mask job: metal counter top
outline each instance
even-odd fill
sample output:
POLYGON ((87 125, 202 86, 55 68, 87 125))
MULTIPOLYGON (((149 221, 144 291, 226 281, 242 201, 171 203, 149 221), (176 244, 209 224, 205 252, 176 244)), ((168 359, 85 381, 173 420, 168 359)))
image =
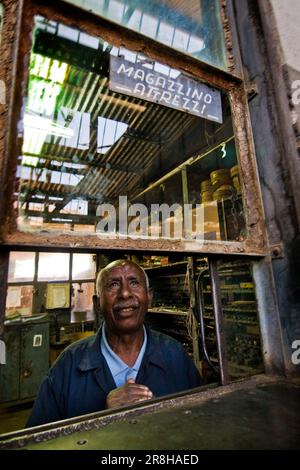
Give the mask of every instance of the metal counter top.
POLYGON ((300 384, 278 378, 273 378, 261 375, 223 387, 212 388, 162 400, 158 400, 118 410, 113 413, 106 411, 49 425, 42 426, 0 436, 0 448, 42 450, 74 449, 101 450, 158 450, 247 449, 300 449, 300 384))

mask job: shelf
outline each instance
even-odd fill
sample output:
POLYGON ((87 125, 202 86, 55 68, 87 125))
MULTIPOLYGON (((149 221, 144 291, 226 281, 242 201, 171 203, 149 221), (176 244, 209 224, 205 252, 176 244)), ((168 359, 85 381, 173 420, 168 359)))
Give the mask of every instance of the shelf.
POLYGON ((258 371, 256 370, 263 371, 263 368, 258 366, 249 366, 241 365, 235 362, 228 361, 228 366, 233 369, 238 369, 245 372, 254 372, 258 371))
MULTIPOLYGON (((227 277, 231 276, 234 277, 239 276, 243 276, 247 275, 248 277, 250 276, 249 272, 241 271, 242 272, 226 273, 218 273, 218 276, 221 277, 227 277)), ((205 274, 201 277, 206 278, 210 278, 210 274, 205 274)), ((197 274, 199 274, 198 270, 197 269, 197 274)))
POLYGON ((186 272, 184 273, 168 274, 163 274, 159 275, 159 277, 160 279, 165 278, 169 279, 172 278, 186 277, 186 272))
POLYGON ((184 316, 188 315, 188 311, 176 310, 176 309, 160 307, 153 307, 150 309, 148 309, 148 313, 168 314, 175 315, 184 316))
POLYGON ((14 325, 20 325, 33 323, 36 321, 42 320, 46 318, 48 319, 49 318, 47 313, 42 313, 40 314, 35 314, 28 316, 17 315, 17 316, 5 318, 4 323, 5 326, 14 325))
POLYGON ((229 318, 225 318, 225 324, 226 322, 240 324, 245 324, 254 326, 258 326, 257 322, 253 321, 242 320, 229 318))
MULTIPOLYGON (((220 288, 220 291, 224 293, 224 292, 231 293, 242 293, 253 294, 254 296, 254 292, 253 288, 245 289, 228 289, 220 288)), ((202 290, 202 293, 209 294, 207 293, 211 294, 213 292, 210 290, 202 290)))
POLYGON ((142 266, 145 271, 153 270, 157 269, 161 269, 172 268, 178 266, 182 266, 187 265, 187 261, 179 261, 181 262, 177 262, 165 265, 159 265, 146 267, 142 266))
POLYGON ((245 293, 254 295, 254 291, 253 288, 245 289, 246 288, 234 289, 226 289, 222 288, 220 289, 224 294, 224 292, 231 293, 245 293))
MULTIPOLYGON (((255 309, 248 309, 227 307, 222 306, 222 310, 228 312, 243 313, 241 314, 248 313, 257 313, 257 310, 255 309)), ((205 306, 204 308, 208 310, 213 310, 213 307, 211 306, 205 306)))

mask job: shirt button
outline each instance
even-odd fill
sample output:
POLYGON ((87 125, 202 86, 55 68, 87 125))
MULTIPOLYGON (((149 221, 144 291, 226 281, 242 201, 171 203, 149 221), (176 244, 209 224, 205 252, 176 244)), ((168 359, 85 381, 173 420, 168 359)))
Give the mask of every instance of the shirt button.
POLYGON ((128 369, 128 372, 127 370, 125 377, 127 382, 130 378, 131 379, 135 380, 135 376, 134 371, 133 369, 128 369))

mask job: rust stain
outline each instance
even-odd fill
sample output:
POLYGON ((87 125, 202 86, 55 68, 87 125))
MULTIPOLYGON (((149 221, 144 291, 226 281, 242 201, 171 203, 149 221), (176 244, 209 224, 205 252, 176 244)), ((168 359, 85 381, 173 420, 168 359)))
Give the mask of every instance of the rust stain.
POLYGON ((3 0, 4 17, 3 26, 1 37, 0 74, 0 79, 5 83, 6 96, 6 100, 5 104, 0 104, 0 185, 1 189, 0 208, 0 218, 4 211, 6 200, 3 196, 3 193, 10 184, 12 182, 7 180, 7 162, 9 158, 8 151, 7 129, 9 125, 10 112, 12 108, 11 95, 11 90, 12 78, 14 75, 14 69, 15 65, 14 60, 14 52, 17 36, 18 6, 20 1, 16 0, 3 0))
POLYGON ((228 68, 229 72, 234 72, 235 68, 234 58, 233 51, 233 46, 232 37, 229 19, 228 20, 227 14, 226 7, 227 9, 226 0, 222 0, 221 3, 221 17, 223 25, 225 43, 227 51, 227 56, 228 68))
POLYGON ((171 251, 182 253, 186 252, 195 253, 230 254, 241 254, 257 256, 264 256, 266 252, 259 242, 256 244, 244 242, 224 242, 205 240, 201 242, 190 240, 173 240, 151 239, 146 240, 142 239, 132 239, 129 237, 125 239, 101 237, 100 235, 87 233, 75 234, 71 232, 63 234, 54 231, 46 233, 45 232, 30 233, 15 231, 5 237, 4 245, 11 247, 18 247, 25 246, 38 248, 47 246, 52 247, 70 249, 75 249, 90 248, 94 250, 117 250, 150 251, 164 252, 171 251))
POLYGON ((232 112, 235 125, 236 143, 240 162, 241 162, 240 168, 241 182, 244 196, 244 203, 247 227, 248 234, 247 243, 262 249, 266 246, 266 236, 264 224, 262 203, 255 162, 254 151, 250 128, 249 115, 247 111, 247 104, 244 89, 234 88, 232 91, 233 103, 232 112))

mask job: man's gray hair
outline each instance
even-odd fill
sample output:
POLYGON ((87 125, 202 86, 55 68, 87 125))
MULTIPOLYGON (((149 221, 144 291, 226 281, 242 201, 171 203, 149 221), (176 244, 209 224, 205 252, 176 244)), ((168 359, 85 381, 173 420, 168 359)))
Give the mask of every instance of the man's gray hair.
POLYGON ((148 276, 144 268, 140 266, 140 267, 144 274, 146 283, 146 288, 149 289, 150 287, 149 277, 148 276))
POLYGON ((130 263, 135 265, 139 268, 140 268, 143 273, 144 273, 146 288, 149 289, 150 287, 149 277, 148 276, 144 268, 132 261, 124 259, 125 260, 117 260, 110 263, 105 267, 100 270, 97 276, 96 281, 96 287, 97 295, 99 295, 101 279, 103 275, 109 267, 111 264, 116 263, 117 266, 119 261, 120 264, 127 261, 130 263))

